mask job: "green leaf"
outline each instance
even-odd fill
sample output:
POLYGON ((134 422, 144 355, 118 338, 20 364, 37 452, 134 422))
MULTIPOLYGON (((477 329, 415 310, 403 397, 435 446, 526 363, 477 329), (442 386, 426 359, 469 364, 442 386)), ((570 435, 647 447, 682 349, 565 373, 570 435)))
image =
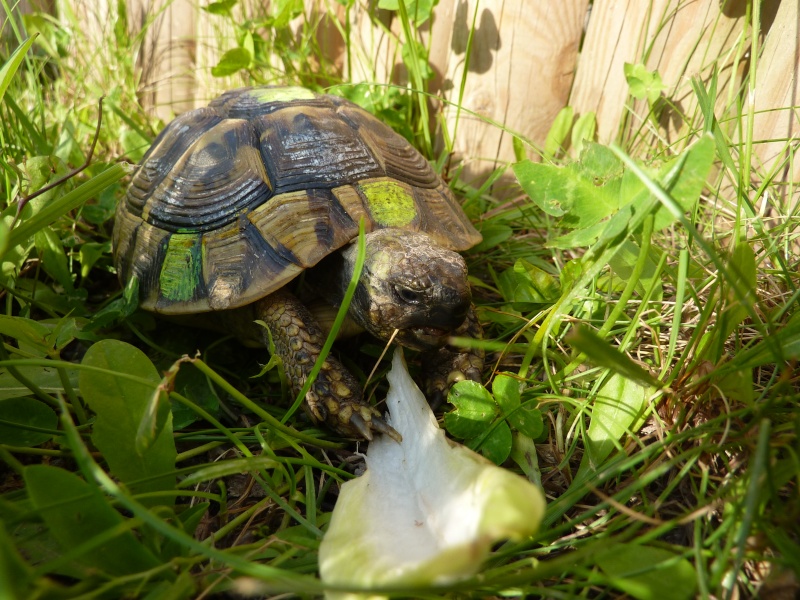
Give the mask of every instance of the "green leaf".
MULTIPOLYGON (((174 384, 174 390, 185 398, 191 399, 192 404, 200 407, 211 414, 216 415, 219 409, 219 397, 216 390, 205 375, 191 365, 186 365, 178 371, 174 384)), ((179 431, 200 418, 195 410, 181 403, 174 402, 172 406, 173 420, 173 429, 179 431)))
MULTIPOLYGON (((734 249, 729 260, 729 270, 738 280, 735 285, 740 289, 748 291, 748 297, 744 300, 754 306, 757 300, 755 293, 757 286, 757 270, 755 254, 751 246, 746 243, 740 243, 734 249)), ((719 335, 720 339, 727 340, 730 335, 749 315, 748 311, 733 291, 729 289, 726 305, 720 316, 721 328, 719 335)))
POLYGON ((47 356, 52 348, 48 343, 48 339, 50 332, 50 328, 37 321, 21 317, 5 315, 0 314, 0 335, 10 337, 16 339, 21 348, 23 345, 32 349, 34 353, 40 356, 47 356))
POLYGON ((276 29, 281 29, 289 26, 290 21, 302 14, 304 7, 303 0, 274 0, 272 4, 274 19, 271 25, 276 29))
MULTIPOLYGON (((609 261, 609 265, 617 276, 623 281, 628 281, 641 254, 641 248, 634 242, 630 240, 626 240, 619 245, 617 251, 609 261)), ((636 289, 641 293, 650 288, 654 283, 654 280, 658 279, 657 264, 652 255, 657 250, 652 250, 645 259, 645 265, 636 285, 636 289)), ((654 284, 661 288, 660 281, 654 284)), ((655 294, 659 294, 658 289, 655 294)))
POLYGON ((519 136, 512 136, 512 145, 514 153, 515 159, 518 162, 525 160, 527 156, 527 153, 525 144, 519 136))
POLYGON ((85 331, 93 331, 109 325, 132 315, 136 310, 138 306, 138 291, 139 287, 138 278, 134 276, 130 278, 123 292, 123 297, 111 302, 93 316, 89 323, 84 328, 85 331))
POLYGON ((605 574, 614 579, 614 585, 633 597, 642 600, 687 600, 694 597, 697 584, 697 576, 693 567, 689 561, 674 552, 665 549, 633 544, 615 544, 595 557, 597 564, 605 574))
POLYGON ((456 438, 467 439, 473 438, 482 434, 498 414, 498 407, 491 395, 482 385, 473 381, 460 381, 451 388, 448 397, 448 402, 455 406, 455 410, 445 414, 444 419, 445 428, 456 438))
POLYGON ((557 217, 563 216, 571 208, 572 204, 568 194, 568 183, 562 172, 564 169, 550 165, 525 160, 513 164, 512 168, 519 183, 525 192, 546 214, 557 217))
POLYGON ((212 2, 205 6, 200 7, 205 11, 211 14, 230 16, 233 8, 239 0, 219 0, 221 1, 212 2))
MULTIPOLYGON (((438 2, 438 0, 405 0, 405 5, 410 19, 414 24, 418 26, 428 20, 432 14, 433 8, 438 2)), ((386 10, 399 11, 399 0, 378 0, 378 8, 386 10)))
POLYGON ((596 115, 592 110, 577 118, 572 128, 571 143, 572 148, 575 155, 580 156, 586 147, 586 142, 591 142, 594 140, 597 126, 596 115))
POLYGON ((635 98, 640 99, 647 99, 650 105, 653 105, 661 96, 662 91, 666 90, 667 86, 663 82, 658 71, 649 71, 644 64, 640 63, 634 64, 624 63, 624 71, 626 79, 630 88, 631 95, 635 98))
POLYGON ((74 287, 71 274, 63 245, 61 241, 51 227, 44 227, 35 233, 34 238, 34 242, 37 249, 41 256, 43 270, 63 287, 66 292, 70 292, 74 291, 74 287))
POLYGON ((522 470, 530 481, 541 488, 541 475, 535 443, 531 438, 518 432, 513 433, 512 449, 510 456, 522 470))
POLYGON ((172 433, 172 420, 168 402, 160 402, 157 413, 158 424, 153 434, 153 442, 148 445, 140 440, 139 428, 146 417, 153 396, 161 380, 156 369, 144 353, 129 344, 109 339, 94 344, 85 354, 82 364, 106 371, 81 370, 79 380, 80 391, 87 403, 97 416, 92 438, 95 445, 102 453, 114 475, 139 493, 172 490, 175 484, 174 474, 176 451, 172 433), (118 373, 133 376, 139 380, 120 377, 118 373))
POLYGON ((523 259, 518 259, 512 267, 502 272, 498 278, 498 286, 505 301, 510 302, 515 310, 526 311, 533 310, 536 305, 544 305, 551 304, 559 298, 561 291, 559 281, 553 276, 523 259))
POLYGON ((495 400, 503 412, 507 415, 517 409, 520 405, 520 389, 521 383, 518 378, 501 373, 496 376, 492 385, 492 392, 495 400))
POLYGON ((58 417, 51 407, 38 400, 25 397, 19 397, 0 400, 0 439, 2 443, 14 446, 31 447, 40 445, 52 439, 58 426, 58 417))
POLYGON ((10 229, 9 225, 4 220, 0 220, 0 264, 4 256, 9 247, 10 241, 10 229))
POLYGON ((566 106, 559 111, 554 120, 547 134, 544 149, 545 156, 549 157, 553 157, 563 150, 572 127, 574 111, 571 106, 566 106))
MULTIPOLYGON (((670 161, 661 168, 659 174, 659 181, 684 212, 689 212, 696 206, 711 171, 716 155, 714 140, 711 135, 707 134, 698 140, 680 156, 670 161)), ((675 222, 676 218, 665 206, 661 205, 655 213, 654 231, 658 231, 675 222)))
POLYGON ((227 51, 222 56, 216 66, 212 67, 211 72, 214 77, 225 77, 236 73, 241 70, 249 68, 252 62, 252 57, 248 51, 241 47, 237 47, 227 51))
POLYGON ((102 256, 111 252, 111 243, 108 241, 104 242, 87 242, 81 245, 79 252, 79 261, 81 265, 81 277, 86 279, 94 265, 102 256))
POLYGON ((636 431, 640 426, 648 404, 648 400, 654 390, 643 386, 618 374, 614 374, 604 383, 598 391, 592 407, 590 424, 585 437, 585 452, 577 473, 574 479, 579 480, 588 472, 593 472, 600 468, 606 459, 619 444, 619 440, 627 433, 636 431))
POLYGON ((738 351, 729 364, 724 365, 725 371, 755 368, 770 363, 780 363, 787 360, 800 359, 800 313, 795 313, 789 320, 787 324, 773 333, 768 337, 762 339, 749 348, 738 351))
POLYGON ((19 554, 16 549, 15 539, 10 536, 2 519, 0 519, 0 583, 0 597, 4 600, 12 600, 16 598, 31 598, 35 596, 28 588, 32 573, 31 568, 19 554))
POLYGON ((519 432, 532 439, 537 439, 544 432, 544 421, 540 410, 531 404, 525 403, 520 406, 512 413, 508 417, 508 423, 519 432))
POLYGON ((125 129, 122 133, 121 138, 121 142, 124 153, 133 162, 138 163, 143 157, 150 145, 151 141, 142 136, 138 131, 131 129, 125 129))
POLYGON ((622 170, 619 162, 608 149, 597 144, 589 144, 581 157, 581 162, 559 167, 525 161, 512 165, 514 172, 520 184, 533 201, 547 214, 557 217, 566 217, 561 221, 562 226, 576 229, 589 227, 616 212, 620 205, 619 195, 622 170))
POLYGON ((576 326, 571 330, 566 339, 571 346, 584 353, 595 364, 606 367, 619 374, 632 380, 656 387, 664 387, 662 383, 648 371, 624 354, 614 348, 590 329, 583 326, 576 326))
POLYGON ((566 234, 550 240, 546 243, 546 247, 551 248, 569 249, 579 247, 587 247, 594 243, 598 238, 607 228, 613 217, 607 221, 602 221, 591 226, 574 230, 566 234))
POLYGON ((15 74, 25 57, 25 56, 39 34, 35 34, 20 45, 12 54, 0 69, 0 103, 3 100, 5 93, 15 74))
POLYGON ((59 468, 43 465, 33 465, 25 468, 23 474, 29 496, 38 516, 43 519, 50 532, 60 545, 63 551, 75 556, 82 564, 116 576, 126 575, 160 567, 160 562, 139 542, 125 525, 125 519, 110 505, 97 486, 88 484, 74 474, 59 468), (106 538, 95 542, 94 538, 106 538))
MULTIPOLYGON (((512 436, 511 431, 507 423, 504 421, 498 424, 479 444, 478 449, 482 455, 497 465, 504 463, 511 453, 512 445, 512 436)), ((469 447, 474 447, 470 443, 469 447)))
POLYGON ((23 243, 35 234, 35 232, 51 224, 60 217, 77 208, 90 199, 99 195, 104 189, 120 180, 126 174, 123 165, 115 164, 63 196, 59 197, 41 208, 35 215, 27 219, 21 220, 15 228, 11 230, 9 246, 13 247, 23 243))
POLYGON ((423 80, 427 80, 432 78, 434 73, 429 64, 427 49, 416 39, 406 40, 401 49, 401 54, 404 63, 410 72, 418 72, 423 80), (416 70, 413 66, 416 59, 416 70))
POLYGON ((483 240, 472 249, 477 252, 488 250, 511 238, 513 234, 513 229, 507 225, 490 221, 481 224, 480 230, 483 240))
POLYGON ((715 386, 725 397, 734 399, 748 404, 752 404, 756 397, 755 393, 753 373, 752 369, 745 368, 740 370, 734 371, 716 379, 715 386))
MULTIPOLYGON (((64 393, 63 384, 57 370, 53 368, 30 366, 18 366, 17 370, 19 374, 43 391, 51 395, 64 393)), ((0 369, 0 400, 28 395, 32 392, 7 371, 0 369)), ((77 388, 77 370, 69 368, 66 372, 72 386, 77 388)))

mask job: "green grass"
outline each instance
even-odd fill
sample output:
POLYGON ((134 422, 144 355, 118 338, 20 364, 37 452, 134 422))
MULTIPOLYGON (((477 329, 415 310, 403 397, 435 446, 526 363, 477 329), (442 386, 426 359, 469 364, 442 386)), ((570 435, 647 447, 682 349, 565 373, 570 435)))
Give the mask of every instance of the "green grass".
MULTIPOLYGON (((545 521, 536 538, 498 547, 477 578, 440 588, 393 591, 413 597, 666 597, 756 597, 786 584, 795 594, 800 576, 800 412, 797 208, 779 200, 784 184, 752 163, 754 144, 746 95, 759 80, 755 60, 728 113, 714 115, 715 83, 692 82, 700 110, 688 119, 692 135, 669 146, 646 125, 625 124, 615 145, 591 144, 592 121, 565 114, 555 123, 540 164, 523 159, 536 151, 522 139, 516 145, 520 161, 499 172, 515 173, 525 193, 513 205, 494 196, 492 186, 452 181, 486 240, 467 255, 476 300, 486 332, 486 420, 465 430, 454 411, 442 421, 472 447, 541 484, 549 500, 545 521), (525 427, 506 412, 510 377, 524 383, 513 409, 540 416, 542 427, 525 427), (577 160, 560 149, 568 145, 585 147, 577 160), (532 463, 519 451, 536 445, 532 463)), ((32 16, 2 29, 0 84, 0 336, 0 597, 212 597, 229 589, 317 596, 316 552, 341 483, 354 475, 357 446, 312 426, 299 412, 281 424, 291 400, 277 368, 255 378, 268 358, 227 338, 166 323, 135 309, 135 289, 121 290, 113 269, 109 247, 115 205, 124 194, 126 166, 136 162, 162 125, 139 105, 135 56, 144 38, 128 34, 125 19, 111 20, 103 52, 94 53, 77 20, 32 16), (106 96, 96 146, 86 168, 36 197, 31 195, 87 164, 99 120, 99 97, 106 96)), ((354 86, 313 41, 318 19, 308 18, 296 38, 285 34, 285 24, 303 4, 284 0, 270 13, 234 21, 225 2, 215 3, 215 18, 234 27, 235 39, 218 40, 227 57, 219 73, 249 83, 282 81, 337 91, 363 104, 419 145, 440 168, 448 162, 446 152, 436 155, 426 97, 383 82, 354 86)), ((382 349, 375 342, 339 345, 340 357, 364 380, 382 349)), ((426 91, 427 48, 420 43, 403 52, 414 90, 426 91)), ((419 15, 400 2, 404 36, 414 36, 419 15)), ((366 392, 384 395, 385 361, 366 392)), ((650 102, 654 115, 670 103, 650 102)))

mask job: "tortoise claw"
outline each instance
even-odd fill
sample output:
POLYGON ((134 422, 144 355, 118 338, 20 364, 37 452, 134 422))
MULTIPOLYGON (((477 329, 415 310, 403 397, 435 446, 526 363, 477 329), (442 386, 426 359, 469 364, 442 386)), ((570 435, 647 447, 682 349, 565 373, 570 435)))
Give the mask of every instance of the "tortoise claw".
POLYGON ((349 419, 349 426, 362 437, 369 441, 374 440, 373 432, 376 432, 387 435, 397 442, 402 442, 402 436, 393 428, 385 422, 383 418, 373 415, 370 419, 366 419, 358 412, 354 412, 349 419))
POLYGON ((383 434, 387 435, 400 444, 402 441, 402 435, 389 425, 380 417, 373 417, 371 424, 373 429, 383 434))
POLYGON ((349 424, 364 438, 369 441, 372 441, 373 437, 372 432, 366 420, 356 411, 349 419, 349 424))

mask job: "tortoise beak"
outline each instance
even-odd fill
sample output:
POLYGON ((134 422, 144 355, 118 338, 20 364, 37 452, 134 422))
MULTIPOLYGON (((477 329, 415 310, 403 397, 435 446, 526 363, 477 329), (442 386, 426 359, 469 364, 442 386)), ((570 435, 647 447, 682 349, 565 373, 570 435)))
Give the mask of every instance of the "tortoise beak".
POLYGON ((439 348, 445 345, 448 339, 465 321, 471 304, 470 295, 462 296, 447 302, 441 302, 434 304, 407 317, 401 327, 398 341, 402 344, 415 349, 424 350, 439 348))

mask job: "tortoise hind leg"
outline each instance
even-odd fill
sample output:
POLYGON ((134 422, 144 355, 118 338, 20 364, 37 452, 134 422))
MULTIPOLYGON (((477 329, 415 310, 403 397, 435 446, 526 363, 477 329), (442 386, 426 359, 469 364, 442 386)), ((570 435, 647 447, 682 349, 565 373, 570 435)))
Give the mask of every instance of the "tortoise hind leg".
MULTIPOLYGON (((371 439, 374 431, 384 433, 399 441, 401 436, 383 420, 377 410, 364 402, 361 389, 354 376, 334 357, 327 356, 314 382, 306 395, 304 407, 315 421, 322 422, 345 436, 371 439)), ((307 380, 325 342, 325 336, 308 309, 294 295, 284 290, 280 290, 255 303, 255 317, 265 323, 272 337, 276 352, 282 360, 294 394, 299 393, 307 380)))
MULTIPOLYGON (((427 399, 433 408, 437 408, 446 398, 451 386, 460 380, 470 380, 480 382, 485 359, 485 353, 483 349, 475 347, 471 348, 455 349, 446 346, 425 353, 423 362, 425 366, 424 377, 424 385, 427 399)), ((452 335, 456 337, 467 337, 479 340, 484 334, 476 315, 474 306, 471 306, 464 322, 452 335)))

